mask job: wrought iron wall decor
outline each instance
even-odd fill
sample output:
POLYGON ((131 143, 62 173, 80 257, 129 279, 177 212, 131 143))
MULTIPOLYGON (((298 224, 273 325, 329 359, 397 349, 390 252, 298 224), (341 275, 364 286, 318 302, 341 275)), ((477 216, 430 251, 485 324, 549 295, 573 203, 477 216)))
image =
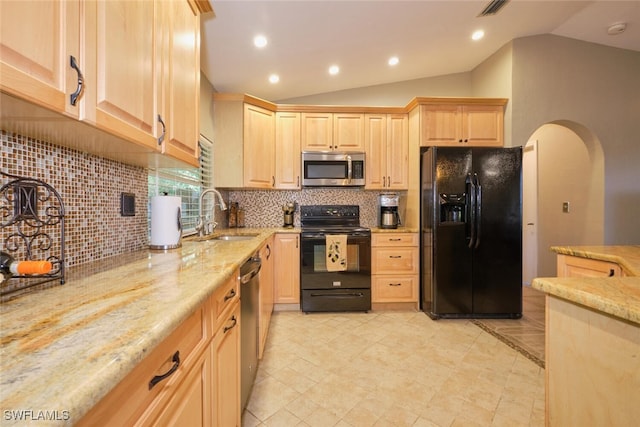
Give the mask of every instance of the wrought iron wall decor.
POLYGON ((61 196, 54 188, 41 180, 17 176, 0 171, 1 176, 10 180, 0 188, 0 249, 19 260, 45 260, 51 262, 53 267, 50 273, 36 276, 23 275, 14 276, 3 282, 0 291, 0 296, 4 296, 50 281, 59 280, 61 285, 65 283, 65 252, 64 248, 65 210, 61 196))

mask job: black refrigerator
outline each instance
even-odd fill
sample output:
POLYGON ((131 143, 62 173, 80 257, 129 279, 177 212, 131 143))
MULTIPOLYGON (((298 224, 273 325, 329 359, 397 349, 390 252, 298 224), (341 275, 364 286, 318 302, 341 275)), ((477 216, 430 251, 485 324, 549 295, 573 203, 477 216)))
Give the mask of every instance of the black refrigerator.
POLYGON ((432 318, 520 318, 522 314, 522 148, 488 148, 428 147, 421 150, 421 309, 432 318))

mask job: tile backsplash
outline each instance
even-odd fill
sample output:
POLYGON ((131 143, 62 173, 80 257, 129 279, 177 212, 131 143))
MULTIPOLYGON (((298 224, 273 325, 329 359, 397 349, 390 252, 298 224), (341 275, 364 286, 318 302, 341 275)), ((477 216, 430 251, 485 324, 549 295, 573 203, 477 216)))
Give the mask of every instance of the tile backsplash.
MULTIPOLYGON (((65 206, 65 247, 67 268, 73 266, 148 247, 147 213, 148 197, 148 169, 124 164, 16 134, 0 131, 0 169, 5 173, 42 180, 57 190, 65 206), (120 216, 120 197, 122 192, 135 194, 135 215, 127 217, 120 216)), ((4 236, 10 232, 10 227, 0 230, 0 244, 4 247, 4 236)), ((8 178, 0 176, 0 186, 9 182, 8 178)))
MULTIPOLYGON (((238 202, 240 207, 245 209, 245 223, 247 227, 279 227, 283 225, 283 215, 282 206, 288 202, 296 202, 300 205, 317 205, 321 204, 354 205, 360 206, 360 222, 363 227, 376 227, 378 223, 377 214, 378 196, 381 192, 373 191, 365 191, 361 189, 327 188, 315 188, 296 191, 292 190, 288 191, 229 191, 229 201, 238 202)), ((294 223, 295 227, 300 227, 300 214, 298 207, 294 216, 294 223)))

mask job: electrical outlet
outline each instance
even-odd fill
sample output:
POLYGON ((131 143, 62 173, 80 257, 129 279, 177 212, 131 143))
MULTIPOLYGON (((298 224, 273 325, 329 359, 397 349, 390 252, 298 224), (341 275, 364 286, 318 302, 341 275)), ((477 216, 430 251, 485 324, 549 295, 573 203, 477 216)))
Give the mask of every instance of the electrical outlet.
POLYGON ((570 211, 570 203, 568 201, 564 201, 562 205, 562 212, 565 213, 569 213, 570 211))

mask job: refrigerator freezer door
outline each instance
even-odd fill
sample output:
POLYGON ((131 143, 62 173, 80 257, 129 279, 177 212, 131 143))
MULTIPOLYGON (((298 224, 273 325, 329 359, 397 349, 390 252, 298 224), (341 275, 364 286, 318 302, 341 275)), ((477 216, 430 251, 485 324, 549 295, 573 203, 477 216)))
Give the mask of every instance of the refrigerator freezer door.
MULTIPOLYGON (((443 205, 447 201, 438 195, 438 202, 435 207, 433 257, 433 271, 434 293, 433 313, 437 315, 454 315, 471 313, 473 300, 472 273, 472 253, 468 248, 468 207, 464 208, 465 214, 462 222, 450 221, 446 210, 443 205)), ((472 170, 472 149, 458 149, 436 148, 434 152, 435 165, 434 190, 436 195, 447 194, 465 195, 466 190, 466 177, 472 170)))
POLYGON ((520 317, 522 310, 522 227, 521 176, 522 154, 521 147, 515 148, 473 148, 473 172, 477 173, 481 204, 478 208, 478 219, 476 231, 478 243, 473 252, 473 313, 480 315, 505 315, 509 317, 520 317))

